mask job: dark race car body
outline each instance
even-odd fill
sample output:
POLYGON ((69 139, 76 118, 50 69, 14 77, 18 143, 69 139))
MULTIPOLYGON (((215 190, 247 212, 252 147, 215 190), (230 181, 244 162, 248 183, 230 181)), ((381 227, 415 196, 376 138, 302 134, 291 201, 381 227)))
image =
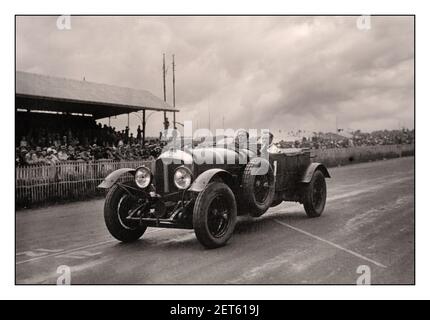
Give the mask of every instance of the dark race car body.
POLYGON ((247 214, 254 216, 260 216, 270 208, 284 201, 294 201, 303 203, 308 216, 315 217, 320 216, 325 206, 326 192, 325 179, 330 176, 325 166, 319 163, 312 163, 309 151, 298 149, 285 150, 279 153, 270 153, 266 158, 258 157, 256 153, 246 149, 234 149, 214 147, 206 147, 187 150, 172 150, 162 153, 150 168, 145 167, 120 169, 109 174, 98 187, 109 189, 104 210, 106 225, 113 236, 121 241, 128 242, 137 240, 143 234, 147 227, 165 227, 194 229, 197 237, 202 244, 209 248, 217 247, 225 244, 233 233, 237 216, 247 214), (135 177, 134 181, 123 183, 120 177, 125 174, 130 174, 135 177))

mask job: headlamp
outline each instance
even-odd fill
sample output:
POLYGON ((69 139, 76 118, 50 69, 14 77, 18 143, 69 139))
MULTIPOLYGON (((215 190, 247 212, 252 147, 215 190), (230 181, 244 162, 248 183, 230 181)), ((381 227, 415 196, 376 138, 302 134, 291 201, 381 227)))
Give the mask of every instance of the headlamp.
POLYGON ((149 186, 152 180, 152 174, 150 170, 146 167, 143 166, 136 169, 135 176, 135 182, 137 186, 141 188, 145 188, 149 186))
POLYGON ((185 167, 186 166, 181 166, 176 169, 174 173, 174 178, 173 176, 175 186, 179 189, 184 189, 188 188, 191 184, 192 180, 192 174, 189 168, 185 167))

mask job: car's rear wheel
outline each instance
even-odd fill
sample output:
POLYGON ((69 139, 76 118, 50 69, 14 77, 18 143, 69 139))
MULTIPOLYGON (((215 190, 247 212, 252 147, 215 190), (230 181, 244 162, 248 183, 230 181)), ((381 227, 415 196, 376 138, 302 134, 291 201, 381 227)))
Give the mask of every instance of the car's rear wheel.
POLYGON ((303 204, 307 215, 312 218, 321 216, 325 206, 327 193, 326 188, 326 184, 324 175, 319 169, 314 173, 310 182, 306 185, 304 189, 303 200, 303 204))
POLYGON ((275 193, 275 181, 272 168, 268 162, 260 158, 254 158, 246 165, 242 180, 242 186, 243 194, 242 198, 244 206, 250 215, 254 217, 258 217, 265 213, 270 207, 272 205, 275 193))
POLYGON ((193 211, 193 225, 196 236, 200 243, 207 248, 216 248, 225 245, 232 235, 235 227, 237 215, 237 208, 234 195, 230 188, 225 184, 221 182, 210 182, 198 196, 193 211))
POLYGON ((104 217, 107 228, 112 236, 122 242, 132 242, 138 240, 146 230, 146 225, 141 225, 137 222, 128 220, 126 218, 134 208, 136 208, 138 202, 138 198, 130 194, 122 187, 116 184, 109 191, 106 198, 104 209, 104 217))

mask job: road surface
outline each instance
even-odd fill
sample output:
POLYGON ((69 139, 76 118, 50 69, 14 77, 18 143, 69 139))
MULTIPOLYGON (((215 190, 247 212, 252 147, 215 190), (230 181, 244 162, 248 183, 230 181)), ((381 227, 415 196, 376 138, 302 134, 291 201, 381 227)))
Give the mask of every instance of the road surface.
POLYGON ((259 219, 241 218, 235 232, 227 246, 213 250, 204 249, 198 242, 192 230, 161 229, 149 228, 141 240, 132 244, 121 244, 111 237, 105 227, 102 214, 103 203, 101 199, 16 212, 16 284, 55 284, 69 278, 72 284, 354 284, 359 283, 386 284, 414 284, 414 157, 409 157, 361 164, 329 169, 333 179, 328 180, 328 198, 325 212, 320 218, 308 219, 301 205, 285 202, 271 209, 259 219))

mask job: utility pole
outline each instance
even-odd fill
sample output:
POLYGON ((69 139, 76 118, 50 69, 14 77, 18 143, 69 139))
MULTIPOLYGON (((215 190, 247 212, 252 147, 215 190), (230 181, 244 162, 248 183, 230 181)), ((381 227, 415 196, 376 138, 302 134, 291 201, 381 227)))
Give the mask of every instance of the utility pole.
POLYGON ((210 113, 209 100, 208 103, 208 128, 210 132, 211 129, 211 120, 210 113))
MULTIPOLYGON (((163 52, 163 88, 164 102, 166 102, 166 70, 165 59, 165 55, 163 52)), ((168 128, 168 123, 167 114, 165 110, 164 113, 164 129, 167 130, 168 128)))
MULTIPOLYGON (((173 83, 173 107, 174 109, 176 105, 175 102, 175 56, 173 53, 172 58, 172 65, 173 83)), ((176 113, 174 110, 173 115, 173 119, 174 129, 176 129, 176 113)))
POLYGON ((146 132, 146 110, 144 109, 142 109, 142 146, 146 145, 145 144, 146 134, 145 130, 146 132))

